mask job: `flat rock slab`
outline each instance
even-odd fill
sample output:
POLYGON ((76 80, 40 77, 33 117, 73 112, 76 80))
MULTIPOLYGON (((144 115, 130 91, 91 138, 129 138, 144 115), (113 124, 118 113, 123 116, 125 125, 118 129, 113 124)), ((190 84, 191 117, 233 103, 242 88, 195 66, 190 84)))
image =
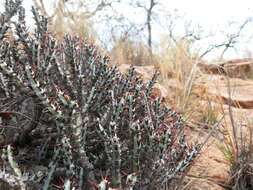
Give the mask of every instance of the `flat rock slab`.
POLYGON ((219 74, 226 74, 230 76, 231 77, 236 75, 237 76, 238 74, 241 75, 250 71, 253 70, 253 59, 249 58, 244 58, 246 59, 233 59, 226 62, 218 62, 209 64, 205 63, 202 62, 198 63, 198 66, 201 70, 202 71, 206 73, 219 74))
MULTIPOLYGON (((229 108, 228 104, 223 106, 225 116, 223 121, 222 123, 223 128, 220 129, 222 130, 226 130, 224 134, 226 134, 229 136, 233 136, 233 134, 236 134, 236 138, 238 143, 238 147, 240 151, 244 149, 245 145, 247 150, 248 149, 250 141, 250 131, 253 132, 253 109, 243 109, 232 107, 231 108, 231 113, 233 120, 233 124, 230 115, 229 108)), ((249 161, 252 165, 253 161, 253 146, 250 147, 251 153, 251 155, 249 161)), ((253 133, 252 136, 253 138, 253 133)))
MULTIPOLYGON (((224 118, 214 134, 203 148, 202 152, 190 169, 188 176, 198 181, 200 189, 206 189, 200 185, 202 180, 208 180, 208 184, 205 183, 207 187, 209 183, 222 184, 229 184, 230 174, 230 163, 225 158, 217 146, 224 148, 226 145, 224 139, 227 137, 233 137, 234 132, 237 135, 236 140, 237 138, 239 152, 243 150, 245 146, 247 150, 253 150, 253 146, 250 147, 249 144, 250 135, 249 130, 252 130, 253 124, 253 109, 246 109, 231 107, 231 113, 233 118, 233 122, 235 127, 233 131, 233 126, 230 118, 229 107, 228 105, 223 105, 222 107, 217 103, 212 102, 212 109, 218 112, 218 118, 221 118, 224 112, 224 118)), ((200 129, 199 134, 195 130, 188 129, 187 138, 191 139, 198 139, 199 142, 203 142, 203 138, 206 136, 205 129, 200 129)), ((251 164, 253 163, 253 154, 249 158, 248 163, 251 164)), ((208 104, 209 103, 201 100, 200 105, 208 104)), ((193 185, 194 189, 199 186, 193 185)))
POLYGON ((230 99, 229 98, 230 96, 228 90, 230 85, 231 97, 231 105, 235 107, 239 107, 249 109, 253 108, 253 81, 249 80, 244 80, 236 78, 229 78, 229 84, 227 79, 225 76, 217 75, 205 75, 204 73, 204 75, 197 79, 197 81, 198 85, 202 86, 206 88, 207 88, 207 92, 215 97, 216 97, 216 101, 219 101, 219 97, 220 97, 224 104, 229 104, 230 99))
MULTIPOLYGON (((218 148, 216 144, 219 144, 219 140, 211 136, 202 149, 199 155, 194 162, 186 176, 192 179, 192 182, 194 182, 189 189, 205 189, 209 190, 218 189, 224 189, 218 184, 229 184, 230 170, 229 164, 228 162, 222 153, 218 148)), ((204 132, 204 130, 196 131, 189 128, 186 132, 186 138, 190 141, 198 141, 199 143, 204 142, 206 137, 208 136, 208 132, 204 132)))
POLYGON ((185 187, 183 186, 181 186, 185 189, 183 190, 225 190, 224 188, 217 184, 208 180, 196 178, 186 177, 187 178, 185 183, 185 187))

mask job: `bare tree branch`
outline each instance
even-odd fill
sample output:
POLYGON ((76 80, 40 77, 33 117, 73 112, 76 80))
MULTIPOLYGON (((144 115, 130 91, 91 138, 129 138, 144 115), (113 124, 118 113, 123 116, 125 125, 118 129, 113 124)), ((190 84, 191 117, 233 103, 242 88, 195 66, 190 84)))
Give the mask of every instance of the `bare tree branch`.
POLYGON ((219 48, 224 47, 224 48, 221 54, 220 58, 224 58, 223 57, 226 51, 230 48, 232 48, 236 50, 235 45, 236 44, 238 43, 238 39, 241 35, 242 31, 246 26, 248 23, 252 21, 252 18, 249 18, 244 21, 244 22, 239 28, 237 32, 235 34, 231 34, 227 35, 227 39, 223 42, 219 44, 211 45, 209 46, 205 52, 200 55, 200 58, 204 57, 206 55, 215 49, 219 48))

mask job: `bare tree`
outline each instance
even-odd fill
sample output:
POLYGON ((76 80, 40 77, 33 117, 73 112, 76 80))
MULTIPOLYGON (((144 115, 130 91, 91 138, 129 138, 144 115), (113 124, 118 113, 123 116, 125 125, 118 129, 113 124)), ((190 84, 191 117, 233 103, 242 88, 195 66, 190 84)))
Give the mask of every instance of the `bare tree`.
POLYGON ((151 26, 151 22, 152 10, 156 4, 154 1, 155 0, 150 0, 150 5, 147 11, 147 19, 148 35, 148 40, 149 52, 152 60, 153 55, 152 54, 152 35, 151 26))
MULTIPOLYGON (((89 4, 86 3, 86 1, 82 1, 80 0, 73 3, 73 2, 66 0, 57 0, 59 1, 55 1, 56 8, 55 8, 54 12, 51 16, 53 16, 55 13, 57 8, 59 8, 64 14, 64 16, 72 16, 73 18, 74 11, 70 11, 68 8, 69 5, 74 4, 78 4, 78 7, 81 8, 86 8, 86 10, 81 12, 84 14, 86 19, 88 19, 94 16, 100 11, 102 11, 105 7, 110 6, 111 6, 112 2, 113 1, 102 0, 98 1, 95 7, 92 11, 88 10, 89 8, 89 4), (63 10, 63 8, 64 6, 65 10, 63 10)), ((46 10, 45 5, 43 0, 33 0, 34 5, 45 15, 49 17, 51 17, 46 10)), ((94 3, 93 4, 94 6, 94 3)))
POLYGON ((94 3, 94 2, 78 0, 79 1, 62 0, 54 1, 52 12, 50 14, 44 4, 48 2, 44 0, 33 0, 35 7, 39 9, 42 13, 48 17, 51 24, 52 30, 56 32, 59 36, 63 36, 64 32, 69 32, 77 34, 80 36, 84 36, 88 37, 91 32, 89 32, 91 24, 90 20, 97 14, 102 11, 107 7, 110 7, 113 1, 114 0, 99 0, 94 3), (71 31, 66 31, 68 29, 71 31))
POLYGON ((150 0, 149 2, 149 6, 148 7, 145 5, 145 1, 144 3, 142 3, 139 1, 136 2, 137 6, 137 7, 141 7, 145 10, 147 19, 146 22, 148 33, 148 41, 149 53, 152 63, 153 61, 152 44, 152 25, 151 20, 152 22, 152 16, 154 7, 158 4, 158 2, 154 0, 150 0))
POLYGON ((251 22, 252 22, 252 18, 248 18, 240 25, 238 29, 235 33, 227 34, 225 40, 222 42, 218 44, 213 44, 208 47, 200 56, 201 58, 203 57, 215 49, 222 48, 223 48, 223 50, 220 56, 220 59, 222 59, 224 55, 227 51, 227 50, 231 48, 235 50, 236 52, 236 44, 238 44, 239 40, 240 36, 241 37, 243 29, 251 22))

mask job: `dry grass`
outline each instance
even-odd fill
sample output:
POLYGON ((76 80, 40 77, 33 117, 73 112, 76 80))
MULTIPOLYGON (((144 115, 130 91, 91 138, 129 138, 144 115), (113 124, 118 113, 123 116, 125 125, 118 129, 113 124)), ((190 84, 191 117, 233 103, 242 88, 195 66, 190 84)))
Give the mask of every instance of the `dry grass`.
POLYGON ((133 37, 125 38, 116 38, 116 36, 114 40, 115 42, 114 46, 112 49, 109 53, 114 64, 117 65, 124 64, 128 64, 137 66, 146 65, 152 65, 151 60, 148 52, 148 48, 142 41, 136 42, 133 35, 133 37))
POLYGON ((194 92, 195 88, 195 80, 198 75, 200 75, 199 69, 197 68, 197 64, 199 60, 197 51, 192 51, 192 42, 186 39, 182 39, 177 42, 174 42, 167 38, 165 36, 161 43, 161 47, 158 63, 164 83, 166 83, 167 79, 171 78, 175 79, 177 84, 178 88, 176 88, 176 93, 174 102, 176 106, 185 113, 189 112, 194 106, 196 97, 194 92))
POLYGON ((56 1, 52 4, 53 6, 51 12, 53 12, 53 14, 49 15, 49 11, 45 9, 45 5, 41 4, 41 0, 39 4, 38 1, 33 0, 33 3, 35 7, 39 9, 39 11, 48 17, 49 17, 49 29, 56 35, 58 39, 63 39, 64 36, 67 32, 67 34, 76 35, 80 37, 85 37, 89 39, 89 41, 90 41, 94 42, 97 38, 97 34, 95 30, 93 28, 93 24, 87 17, 87 15, 82 12, 82 1, 76 2, 80 4, 80 6, 72 6, 70 10, 69 8, 64 1, 60 0, 61 1, 56 1))

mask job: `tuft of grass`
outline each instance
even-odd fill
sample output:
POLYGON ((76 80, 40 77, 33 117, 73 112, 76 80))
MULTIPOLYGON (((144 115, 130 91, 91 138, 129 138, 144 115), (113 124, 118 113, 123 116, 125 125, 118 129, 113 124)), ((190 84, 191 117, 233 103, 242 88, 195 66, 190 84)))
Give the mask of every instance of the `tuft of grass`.
MULTIPOLYGON (((253 188, 253 174, 252 176, 253 169, 252 165, 253 161, 251 158, 253 154, 252 143, 252 128, 246 116, 244 115, 242 119, 246 124, 235 122, 235 115, 233 112, 231 95, 231 91, 230 80, 228 76, 227 79, 229 99, 230 99, 228 106, 228 117, 224 119, 223 136, 224 141, 222 145, 216 144, 219 150, 221 151, 228 162, 227 162, 230 166, 231 177, 230 182, 230 188, 234 190, 244 190, 253 188)), ((222 108, 223 113, 225 116, 225 109, 221 98, 219 98, 220 104, 222 108)), ((237 108, 241 109, 239 104, 237 104, 237 108)))

